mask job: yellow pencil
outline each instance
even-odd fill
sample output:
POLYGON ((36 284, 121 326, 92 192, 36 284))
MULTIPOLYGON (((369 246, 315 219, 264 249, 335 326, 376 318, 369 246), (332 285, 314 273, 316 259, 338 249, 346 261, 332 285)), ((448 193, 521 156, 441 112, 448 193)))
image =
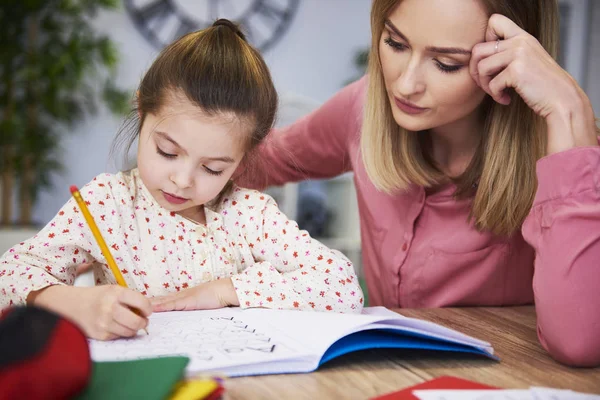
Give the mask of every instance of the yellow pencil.
MULTIPOLYGON (((102 253, 106 259, 107 263, 111 270, 118 284, 123 287, 128 287, 106 243, 89 210, 78 189, 74 184, 70 188, 72 195, 76 201, 96 241, 99 246, 102 253)), ((141 310, 135 308, 131 308, 137 315, 142 316, 141 310)), ((148 335, 148 332, 145 328, 144 330, 148 335)))

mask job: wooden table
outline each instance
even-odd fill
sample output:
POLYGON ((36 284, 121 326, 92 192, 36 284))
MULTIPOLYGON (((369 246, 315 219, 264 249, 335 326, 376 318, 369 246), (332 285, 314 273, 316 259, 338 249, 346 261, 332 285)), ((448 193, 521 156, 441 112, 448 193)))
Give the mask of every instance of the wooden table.
POLYGON ((450 375, 504 388, 527 388, 531 386, 543 386, 570 389, 583 392, 600 394, 600 368, 572 368, 561 365, 549 357, 538 341, 536 334, 536 316, 533 306, 520 307, 484 308, 409 309, 395 310, 406 316, 429 320, 463 332, 491 343, 500 358, 499 362, 476 356, 409 350, 373 350, 347 355, 331 361, 314 373, 302 374, 233 378, 225 381, 226 393, 225 399, 365 399, 397 390, 443 375, 450 375))

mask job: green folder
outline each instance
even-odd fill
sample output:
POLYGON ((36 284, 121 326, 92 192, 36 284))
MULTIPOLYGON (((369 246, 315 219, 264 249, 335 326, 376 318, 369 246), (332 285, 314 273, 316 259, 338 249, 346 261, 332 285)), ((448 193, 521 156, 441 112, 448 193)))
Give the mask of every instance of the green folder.
POLYGON ((118 362, 93 362, 91 381, 87 387, 76 399, 80 400, 107 399, 115 400, 120 399, 129 399, 162 400, 168 398, 177 383, 185 377, 185 368, 189 361, 189 357, 164 357, 118 362))

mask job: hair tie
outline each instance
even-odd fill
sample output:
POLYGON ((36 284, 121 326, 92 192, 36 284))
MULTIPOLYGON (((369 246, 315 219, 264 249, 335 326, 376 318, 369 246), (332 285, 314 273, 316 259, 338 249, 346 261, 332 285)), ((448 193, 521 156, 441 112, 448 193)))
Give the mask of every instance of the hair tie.
POLYGON ((222 18, 215 21, 212 26, 214 27, 223 26, 227 27, 230 29, 241 38, 246 42, 246 38, 237 25, 231 21, 227 19, 222 18))

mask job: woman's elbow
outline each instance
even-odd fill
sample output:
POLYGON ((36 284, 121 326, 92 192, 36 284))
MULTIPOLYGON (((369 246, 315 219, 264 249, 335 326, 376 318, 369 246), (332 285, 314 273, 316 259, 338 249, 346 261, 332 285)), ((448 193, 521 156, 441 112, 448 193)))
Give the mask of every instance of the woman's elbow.
MULTIPOLYGON (((585 334, 577 333, 572 334, 567 337, 563 337, 553 338, 543 337, 538 330, 539 339, 543 346, 548 352, 552 358, 561 363, 573 367, 593 367, 600 366, 600 332, 594 334, 589 330, 585 334)), ((575 329, 571 332, 577 332, 575 329)))

